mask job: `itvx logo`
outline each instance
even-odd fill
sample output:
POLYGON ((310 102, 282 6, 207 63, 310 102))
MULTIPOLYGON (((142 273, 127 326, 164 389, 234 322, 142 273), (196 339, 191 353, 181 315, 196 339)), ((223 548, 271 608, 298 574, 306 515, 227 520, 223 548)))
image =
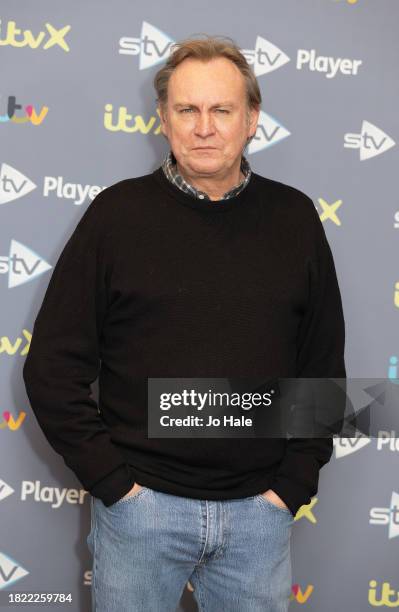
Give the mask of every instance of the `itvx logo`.
MULTIPOLYGON (((24 329, 23 328, 22 333, 23 337, 19 336, 11 340, 9 336, 0 336, 0 354, 10 355, 10 356, 14 355, 18 352, 22 356, 26 355, 29 351, 32 335, 28 330, 24 329)), ((3 414, 4 418, 8 423, 10 422, 8 418, 6 420, 5 411, 3 414)), ((1 420, 0 422, 0 428, 2 427, 1 420)), ((7 415, 11 418, 8 412, 7 415)))
POLYGON ((65 36, 69 31, 71 27, 70 25, 57 29, 49 23, 45 23, 45 27, 47 31, 41 31, 35 36, 29 28, 24 30, 16 27, 16 21, 9 21, 6 26, 2 25, 0 18, 0 46, 10 46, 18 48, 24 47, 28 47, 32 49, 38 49, 40 46, 44 51, 57 45, 67 52, 69 51, 69 47, 65 40, 65 36))
POLYGON ((337 214, 337 210, 342 204, 342 200, 337 200, 331 204, 327 202, 324 198, 318 198, 318 202, 322 210, 320 216, 320 220, 323 222, 327 220, 331 220, 336 226, 341 226, 341 222, 337 214))
POLYGON ((399 591, 391 587, 391 582, 385 581, 379 586, 377 580, 373 579, 369 581, 370 590, 369 588, 368 601, 372 607, 380 607, 399 608, 399 591))
POLYGON ((33 280, 53 267, 41 257, 28 247, 13 238, 10 243, 9 256, 0 256, 0 274, 8 274, 8 288, 13 288, 33 280))
POLYGON ((346 133, 344 139, 344 147, 347 148, 359 149, 360 155, 360 160, 363 161, 374 157, 383 154, 395 145, 395 141, 378 127, 367 121, 363 120, 360 133, 346 133))
POLYGON ((137 133, 137 132, 147 135, 151 130, 154 135, 161 135, 160 124, 156 125, 159 115, 158 109, 156 109, 157 117, 153 115, 146 122, 141 115, 133 115, 129 113, 127 107, 123 106, 119 107, 116 113, 112 104, 108 103, 105 105, 104 122, 105 129, 114 132, 122 131, 126 133, 137 133))

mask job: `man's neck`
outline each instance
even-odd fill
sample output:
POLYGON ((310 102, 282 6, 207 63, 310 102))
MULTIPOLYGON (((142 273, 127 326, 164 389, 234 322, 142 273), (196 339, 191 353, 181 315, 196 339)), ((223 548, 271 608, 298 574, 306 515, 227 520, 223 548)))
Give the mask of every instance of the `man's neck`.
POLYGON ((186 173, 176 161, 178 171, 184 179, 198 190, 205 192, 213 202, 222 199, 224 194, 232 189, 245 179, 245 177, 239 166, 235 173, 219 180, 209 177, 200 177, 188 175, 186 173))

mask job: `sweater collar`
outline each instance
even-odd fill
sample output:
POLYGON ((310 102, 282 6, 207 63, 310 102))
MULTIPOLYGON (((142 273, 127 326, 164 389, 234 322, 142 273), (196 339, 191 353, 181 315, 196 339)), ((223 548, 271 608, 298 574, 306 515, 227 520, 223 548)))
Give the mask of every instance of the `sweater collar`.
MULTIPOLYGON (((161 166, 164 173, 167 179, 186 193, 188 193, 199 199, 211 201, 211 199, 206 192, 198 190, 191 184, 186 181, 178 171, 177 166, 176 159, 171 149, 164 159, 161 166)), ((225 200, 236 196, 247 186, 251 176, 251 169, 248 161, 244 155, 242 155, 240 168, 244 175, 244 179, 237 185, 225 193, 221 199, 225 200)))
POLYGON ((219 213, 231 211, 240 208, 256 196, 258 174, 252 171, 246 188, 241 190, 237 195, 224 199, 213 201, 208 198, 201 199, 194 196, 192 192, 187 192, 179 187, 167 178, 163 170, 162 166, 158 166, 153 172, 152 175, 160 187, 172 197, 176 201, 180 202, 188 207, 210 213, 219 213))

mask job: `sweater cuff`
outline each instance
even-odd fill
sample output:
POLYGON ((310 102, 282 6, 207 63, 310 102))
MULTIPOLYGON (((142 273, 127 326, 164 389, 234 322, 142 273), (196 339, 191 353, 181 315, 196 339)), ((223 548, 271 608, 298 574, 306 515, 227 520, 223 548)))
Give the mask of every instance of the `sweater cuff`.
POLYGON ((270 483, 269 488, 273 490, 284 502, 288 507, 294 517, 301 506, 311 502, 311 498, 307 487, 303 485, 288 479, 282 476, 276 476, 274 480, 270 483))
POLYGON ((89 491, 92 496, 100 498, 106 507, 108 507, 120 499, 126 494, 128 493, 135 483, 135 475, 130 465, 127 464, 121 465, 93 486, 89 491))

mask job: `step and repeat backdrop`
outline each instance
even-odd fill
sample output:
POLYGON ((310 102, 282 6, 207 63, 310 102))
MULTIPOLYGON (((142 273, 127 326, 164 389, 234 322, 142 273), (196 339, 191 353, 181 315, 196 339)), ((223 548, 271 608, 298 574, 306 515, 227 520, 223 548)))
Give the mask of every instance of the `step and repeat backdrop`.
MULTIPOLYGON (((34 320, 59 254, 89 203, 103 188, 125 178, 153 172, 169 149, 161 133, 152 80, 176 40, 203 33, 231 36, 240 47, 258 78, 263 100, 257 132, 246 153, 255 172, 295 186, 311 196, 320 215, 333 253, 343 300, 347 334, 346 357, 348 377, 378 377, 399 385, 399 192, 398 188, 399 88, 399 1, 393 0, 226 0, 197 2, 176 0, 133 2, 127 0, 54 3, 48 0, 32 3, 0 1, 0 283, 1 305, 0 354, 0 609, 14 609, 17 604, 8 603, 10 591, 64 593, 68 610, 90 611, 91 557, 85 541, 90 528, 90 495, 45 440, 28 403, 21 372, 29 348, 34 320)), ((318 495, 296 514, 291 540, 293 569, 290 610, 363 612, 376 607, 399 607, 399 432, 389 428, 368 436, 335 439, 333 459, 321 471, 318 495)), ((196 611, 191 585, 187 584, 180 603, 180 611, 196 611)), ((36 610, 38 605, 24 604, 24 609, 36 610)))

